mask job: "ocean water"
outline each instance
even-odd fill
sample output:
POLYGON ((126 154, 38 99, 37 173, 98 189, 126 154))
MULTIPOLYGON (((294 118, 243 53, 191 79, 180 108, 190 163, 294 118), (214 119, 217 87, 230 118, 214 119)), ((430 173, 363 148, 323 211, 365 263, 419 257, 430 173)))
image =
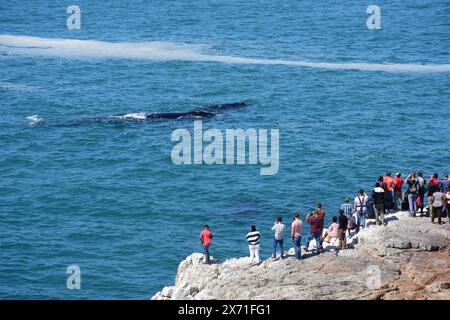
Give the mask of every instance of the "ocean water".
POLYGON ((247 255, 245 236, 251 224, 256 224, 262 233, 262 258, 269 257, 273 240, 270 228, 275 217, 280 214, 288 224, 297 209, 302 215, 318 201, 322 202, 330 220, 345 196, 353 197, 359 188, 369 189, 377 177, 387 170, 406 172, 420 169, 427 175, 450 171, 448 132, 450 124, 450 4, 447 0, 421 1, 376 1, 381 9, 381 30, 369 30, 366 25, 368 3, 357 1, 251 1, 87 1, 76 1, 81 10, 81 30, 66 29, 67 10, 72 1, 35 1, 28 3, 17 0, 0 3, 0 299, 147 299, 164 286, 173 283, 178 263, 192 252, 201 250, 198 235, 204 223, 209 223, 215 236, 211 254, 219 259, 247 255), (189 111, 199 106, 236 101, 248 101, 249 107, 228 112, 202 123, 204 128, 280 129, 280 171, 274 176, 260 176, 260 165, 174 165, 171 160, 171 131, 182 127, 192 131, 193 121, 124 122, 76 121, 85 118, 121 113, 189 111), (81 290, 67 290, 67 266, 75 264, 81 268, 81 290), (47 125, 32 125, 33 120, 43 119, 47 125))

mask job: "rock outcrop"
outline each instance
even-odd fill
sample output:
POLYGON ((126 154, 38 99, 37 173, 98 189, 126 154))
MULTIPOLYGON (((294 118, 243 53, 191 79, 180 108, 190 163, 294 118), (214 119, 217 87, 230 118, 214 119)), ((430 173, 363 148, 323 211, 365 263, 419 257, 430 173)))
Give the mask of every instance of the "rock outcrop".
POLYGON ((164 300, 194 299, 198 300, 217 299, 361 299, 450 299, 450 253, 449 249, 450 225, 431 224, 428 218, 410 218, 406 212, 388 215, 388 226, 375 226, 373 221, 369 220, 369 225, 353 237, 354 248, 333 252, 329 250, 322 254, 316 255, 304 252, 304 260, 298 261, 291 256, 285 259, 269 259, 258 265, 252 266, 249 258, 235 258, 209 265, 203 264, 203 255, 199 253, 190 254, 179 266, 174 287, 165 287, 151 299, 164 300))

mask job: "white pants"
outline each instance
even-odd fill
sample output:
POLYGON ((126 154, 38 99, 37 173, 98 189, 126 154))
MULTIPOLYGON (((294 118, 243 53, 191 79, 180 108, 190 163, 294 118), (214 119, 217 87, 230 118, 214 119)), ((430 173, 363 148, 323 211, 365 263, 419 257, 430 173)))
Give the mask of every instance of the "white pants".
POLYGON ((258 244, 256 245, 249 245, 249 249, 251 261, 253 264, 254 258, 256 261, 256 263, 259 263, 260 261, 259 255, 260 245, 258 244))

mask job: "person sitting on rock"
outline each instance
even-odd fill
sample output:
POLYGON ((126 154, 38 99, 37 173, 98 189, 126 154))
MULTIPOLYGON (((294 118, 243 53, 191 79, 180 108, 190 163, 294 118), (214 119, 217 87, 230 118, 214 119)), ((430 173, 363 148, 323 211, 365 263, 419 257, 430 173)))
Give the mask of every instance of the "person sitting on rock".
POLYGON ((280 256, 283 260, 284 256, 284 252, 283 243, 285 226, 282 222, 282 217, 277 217, 273 227, 270 229, 275 232, 274 233, 273 253, 272 257, 276 259, 277 248, 279 244, 281 252, 280 256))
POLYGON ((339 226, 338 222, 337 224, 338 219, 335 215, 332 219, 332 223, 331 224, 328 228, 324 235, 322 240, 321 247, 323 247, 323 245, 322 245, 324 241, 330 243, 330 245, 334 245, 335 241, 338 240, 339 236, 339 230, 338 232, 339 226))

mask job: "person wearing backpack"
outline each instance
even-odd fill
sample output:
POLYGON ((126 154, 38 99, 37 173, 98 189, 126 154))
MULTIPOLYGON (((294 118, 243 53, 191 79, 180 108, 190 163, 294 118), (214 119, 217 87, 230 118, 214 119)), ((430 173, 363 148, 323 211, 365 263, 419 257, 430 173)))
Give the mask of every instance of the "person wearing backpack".
POLYGON ((360 227, 363 228, 365 227, 365 220, 367 212, 367 204, 369 200, 369 198, 365 193, 363 189, 360 189, 359 192, 358 196, 354 198, 354 212, 356 213, 357 217, 357 223, 356 232, 359 232, 360 227))
POLYGON ((419 190, 419 184, 417 179, 416 178, 416 172, 411 172, 406 179, 408 186, 407 192, 409 208, 409 212, 411 217, 415 217, 416 216, 417 208, 417 204, 416 202, 419 190))
POLYGON ((427 188, 426 182, 423 176, 422 172, 418 172, 417 178, 419 187, 418 197, 420 198, 420 207, 421 213, 420 211, 420 216, 423 217, 424 203, 424 199, 427 188))

